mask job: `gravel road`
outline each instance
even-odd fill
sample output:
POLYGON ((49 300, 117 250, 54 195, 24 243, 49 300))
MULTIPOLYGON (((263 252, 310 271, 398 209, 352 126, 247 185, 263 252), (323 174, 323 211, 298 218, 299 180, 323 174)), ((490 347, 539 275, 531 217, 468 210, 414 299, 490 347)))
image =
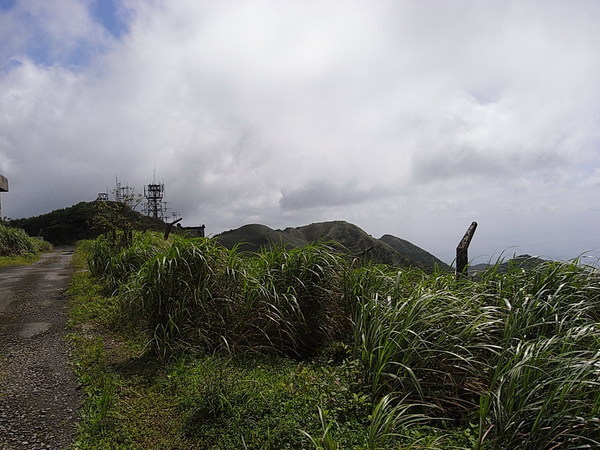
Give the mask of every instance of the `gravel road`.
POLYGON ((73 249, 58 249, 51 253, 45 254, 34 265, 13 267, 0 270, 0 449, 62 449, 71 447, 75 432, 81 395, 75 375, 69 364, 69 353, 64 339, 66 332, 66 299, 64 295, 72 272, 71 261, 73 249))

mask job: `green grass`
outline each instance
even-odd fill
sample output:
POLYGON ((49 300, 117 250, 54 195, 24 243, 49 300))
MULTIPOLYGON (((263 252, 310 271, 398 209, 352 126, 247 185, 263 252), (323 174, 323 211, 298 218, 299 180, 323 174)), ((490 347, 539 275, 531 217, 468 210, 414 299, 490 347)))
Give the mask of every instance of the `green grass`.
POLYGON ((21 229, 9 227, 0 223, 0 266, 19 264, 27 264, 36 260, 40 253, 52 250, 52 246, 47 242, 29 236, 21 229))
POLYGON ((0 267, 5 267, 19 265, 27 265, 31 264, 39 259, 39 255, 30 255, 26 256, 4 256, 0 257, 0 267))
POLYGON ((82 244, 75 253, 78 266, 83 269, 87 260, 95 276, 86 271, 77 271, 71 287, 71 314, 78 371, 88 394, 79 442, 81 448, 581 448, 600 446, 600 278, 597 272, 574 263, 547 263, 525 270, 513 265, 504 273, 493 267, 475 279, 456 280, 451 275, 360 264, 321 245, 291 250, 271 248, 254 257, 223 248, 210 239, 173 239, 167 242, 155 235, 135 234, 132 246, 121 247, 103 239, 82 244))
MULTIPOLYGON (((174 352, 193 349, 204 351, 254 351, 295 357, 313 354, 322 346, 334 340, 350 329, 349 317, 345 315, 344 299, 340 292, 339 269, 342 260, 331 249, 323 245, 307 247, 300 250, 273 249, 262 253, 254 258, 243 256, 208 239, 176 239, 164 251, 149 259, 121 288, 123 314, 146 330, 150 338, 149 343, 158 355, 167 360, 174 352)), ((104 265, 112 269, 116 262, 109 262, 104 265)), ((121 261, 122 250, 113 260, 121 261)))

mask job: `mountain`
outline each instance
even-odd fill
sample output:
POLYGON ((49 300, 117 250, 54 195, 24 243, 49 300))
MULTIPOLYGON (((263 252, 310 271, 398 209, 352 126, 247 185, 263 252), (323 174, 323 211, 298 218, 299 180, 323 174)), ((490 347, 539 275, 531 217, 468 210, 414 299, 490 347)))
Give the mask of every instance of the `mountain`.
POLYGON ((452 270, 447 265, 429 253, 409 242, 387 234, 381 239, 375 239, 357 226, 344 221, 332 221, 318 223, 282 230, 274 230, 264 225, 255 224, 243 226, 220 234, 214 237, 223 245, 232 249, 236 244, 241 251, 256 251, 263 247, 275 244, 281 244, 289 248, 294 248, 316 242, 337 242, 347 249, 349 254, 379 263, 402 267, 415 266, 431 271, 436 265, 442 270, 452 270))
POLYGON ((23 229, 31 236, 43 236, 46 240, 55 245, 73 244, 79 240, 93 238, 113 227, 117 229, 129 228, 139 230, 147 229, 164 231, 166 226, 164 222, 141 214, 134 211, 125 204, 108 201, 95 201, 93 202, 82 202, 67 208, 57 210, 35 217, 10 220, 10 226, 23 229))
POLYGON ((387 244, 416 264, 421 267, 433 267, 438 266, 440 270, 448 271, 452 270, 451 267, 433 255, 406 240, 387 234, 380 238, 381 241, 387 244))
POLYGON ((283 245, 289 248, 299 247, 309 243, 303 235, 296 233, 291 229, 282 230, 274 230, 264 225, 258 224, 248 224, 236 229, 225 232, 215 236, 220 244, 230 249, 238 244, 238 250, 243 251, 254 252, 259 251, 261 247, 265 247, 274 244, 283 245))
MULTIPOLYGON (((514 257, 506 261, 497 264, 499 273, 507 272, 510 268, 533 269, 541 264, 547 262, 546 260, 526 254, 515 256, 514 257)), ((491 267, 495 266, 496 264, 479 263, 468 268, 469 274, 475 274, 486 270, 491 267)))
POLYGON ((378 263, 404 267, 411 266, 412 261, 396 251, 386 244, 374 238, 357 226, 344 221, 334 221, 313 224, 300 227, 296 229, 303 234, 309 242, 321 242, 334 241, 339 243, 347 249, 348 249, 350 254, 373 260, 378 263))

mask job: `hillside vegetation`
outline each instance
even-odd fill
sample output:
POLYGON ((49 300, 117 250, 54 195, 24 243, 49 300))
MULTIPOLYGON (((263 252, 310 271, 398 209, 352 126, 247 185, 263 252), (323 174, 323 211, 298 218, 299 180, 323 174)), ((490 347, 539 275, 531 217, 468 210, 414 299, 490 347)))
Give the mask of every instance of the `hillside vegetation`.
POLYGON ((274 230, 264 225, 255 224, 247 225, 220 234, 215 237, 221 244, 230 249, 237 245, 238 250, 255 252, 265 247, 282 245, 289 249, 305 246, 313 243, 334 242, 338 243, 343 251, 363 260, 400 267, 416 267, 431 271, 434 270, 451 271, 449 266, 426 251, 411 243, 391 235, 386 235, 379 239, 375 239, 357 226, 343 221, 330 221, 281 230, 274 230))
POLYGON ((164 222, 141 214, 134 211, 124 203, 104 201, 96 201, 92 202, 81 202, 68 208, 60 209, 35 217, 10 220, 10 226, 23 229, 31 236, 41 236, 50 243, 57 245, 74 244, 80 240, 93 238, 112 230, 165 230, 164 222))
POLYGON ((594 448, 600 446, 600 281, 598 272, 572 263, 545 262, 528 270, 509 266, 505 273, 492 266, 476 279, 456 279, 450 274, 376 265, 343 255, 323 243, 296 248, 272 247, 253 254, 231 250, 210 239, 185 239, 177 236, 166 242, 160 235, 139 233, 128 247, 102 237, 79 248, 79 262, 86 253, 91 274, 79 271, 71 289, 73 322, 82 330, 76 340, 77 366, 88 393, 79 443, 82 448, 480 448, 594 448))

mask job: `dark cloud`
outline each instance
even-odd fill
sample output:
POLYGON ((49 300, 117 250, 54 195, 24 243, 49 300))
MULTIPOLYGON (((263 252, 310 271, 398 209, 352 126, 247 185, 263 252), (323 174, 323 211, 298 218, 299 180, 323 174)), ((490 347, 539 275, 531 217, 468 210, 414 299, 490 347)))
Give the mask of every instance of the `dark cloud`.
POLYGON ((334 206, 349 206, 376 198, 381 198, 381 194, 378 195, 371 190, 361 188, 355 183, 349 183, 342 185, 332 180, 317 180, 307 182, 304 186, 294 189, 282 191, 282 196, 280 200, 281 207, 285 210, 324 208, 334 206))

